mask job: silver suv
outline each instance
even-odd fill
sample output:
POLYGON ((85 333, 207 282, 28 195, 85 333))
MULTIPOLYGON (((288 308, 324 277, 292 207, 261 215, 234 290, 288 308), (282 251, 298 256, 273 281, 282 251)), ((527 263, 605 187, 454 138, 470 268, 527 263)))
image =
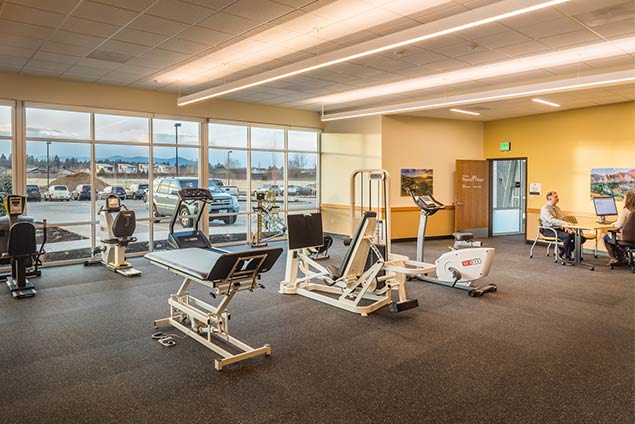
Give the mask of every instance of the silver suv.
MULTIPOLYGON (((184 188, 193 188, 198 187, 198 179, 195 177, 159 177, 154 180, 153 187, 153 209, 155 217, 168 216, 172 216, 179 199, 178 195, 178 191, 184 188)), ((209 189, 212 194, 213 200, 209 207, 210 221, 214 214, 239 213, 239 205, 236 196, 224 193, 211 179, 209 182, 209 189)), ((195 204, 188 205, 184 204, 178 212, 179 216, 182 216, 181 223, 183 227, 191 227, 193 224, 193 218, 198 212, 195 204)), ((219 217, 226 224, 230 225, 235 223, 237 218, 236 215, 219 217)))

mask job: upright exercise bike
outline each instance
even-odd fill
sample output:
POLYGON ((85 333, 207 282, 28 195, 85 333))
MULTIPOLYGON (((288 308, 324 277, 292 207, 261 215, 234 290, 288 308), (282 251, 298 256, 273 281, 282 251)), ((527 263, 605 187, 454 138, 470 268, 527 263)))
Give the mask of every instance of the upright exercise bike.
POLYGON ((141 271, 134 269, 130 263, 126 262, 125 255, 126 249, 129 244, 138 240, 133 235, 136 228, 136 217, 134 211, 128 210, 126 206, 122 204, 119 198, 115 195, 111 195, 106 198, 105 204, 101 206, 98 212, 100 219, 100 230, 101 246, 95 249, 93 253, 98 256, 85 262, 85 266, 97 264, 102 264, 108 269, 128 277, 132 277, 142 275, 141 271))
MULTIPOLYGON (((479 297, 488 292, 494 292, 498 289, 495 284, 489 284, 479 287, 472 286, 472 282, 488 275, 493 261, 495 249, 491 248, 476 247, 459 250, 458 246, 480 246, 479 242, 473 241, 473 235, 466 233, 454 233, 455 245, 452 251, 444 253, 434 263, 436 278, 430 277, 426 274, 418 274, 414 277, 422 281, 459 289, 466 290, 471 297, 479 297)), ((410 194, 415 204, 421 209, 417 241, 417 262, 424 262, 424 245, 427 222, 428 217, 445 208, 444 204, 438 201, 431 195, 415 196, 411 190, 410 194)))

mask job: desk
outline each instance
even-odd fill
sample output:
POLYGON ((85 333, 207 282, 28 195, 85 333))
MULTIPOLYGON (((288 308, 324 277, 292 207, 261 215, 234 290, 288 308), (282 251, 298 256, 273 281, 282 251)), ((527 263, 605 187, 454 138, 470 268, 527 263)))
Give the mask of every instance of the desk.
POLYGON ((592 272, 594 269, 594 265, 582 262, 582 246, 581 239, 583 231, 586 230, 593 231, 595 235, 595 256, 597 257, 598 230, 613 228, 611 224, 603 224, 595 222, 582 222, 574 224, 569 224, 569 226, 574 232, 574 262, 577 264, 582 264, 588 267, 592 272))

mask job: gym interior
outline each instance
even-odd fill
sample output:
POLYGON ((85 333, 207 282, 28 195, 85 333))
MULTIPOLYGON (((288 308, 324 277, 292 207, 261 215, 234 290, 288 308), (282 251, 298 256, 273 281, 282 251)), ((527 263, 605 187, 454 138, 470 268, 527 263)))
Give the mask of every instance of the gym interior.
POLYGON ((635 2, 624 0, 0 0, 0 271, 7 286, 0 294, 0 422, 5 423, 345 423, 633 423, 635 409, 635 203, 635 2))

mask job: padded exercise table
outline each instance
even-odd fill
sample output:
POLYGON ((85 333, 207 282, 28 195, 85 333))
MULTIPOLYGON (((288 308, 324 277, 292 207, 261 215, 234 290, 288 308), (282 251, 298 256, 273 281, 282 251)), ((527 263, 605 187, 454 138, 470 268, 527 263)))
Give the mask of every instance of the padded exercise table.
POLYGON ((170 306, 170 317, 154 321, 155 327, 170 324, 223 357, 223 359, 215 360, 215 369, 220 370, 226 365, 261 355, 271 355, 271 347, 267 344, 259 348, 254 348, 229 335, 228 323, 230 315, 227 309, 229 303, 238 291, 252 291, 257 288, 265 288, 258 282, 260 274, 270 270, 282 252, 281 248, 254 249, 227 253, 201 248, 188 248, 184 249, 148 253, 144 256, 154 264, 185 278, 177 293, 170 295, 168 302, 170 306), (187 292, 192 281, 211 287, 212 297, 221 299, 218 305, 214 306, 192 296, 187 292), (241 352, 234 354, 215 343, 215 339, 222 340, 225 345, 229 345, 241 352))

